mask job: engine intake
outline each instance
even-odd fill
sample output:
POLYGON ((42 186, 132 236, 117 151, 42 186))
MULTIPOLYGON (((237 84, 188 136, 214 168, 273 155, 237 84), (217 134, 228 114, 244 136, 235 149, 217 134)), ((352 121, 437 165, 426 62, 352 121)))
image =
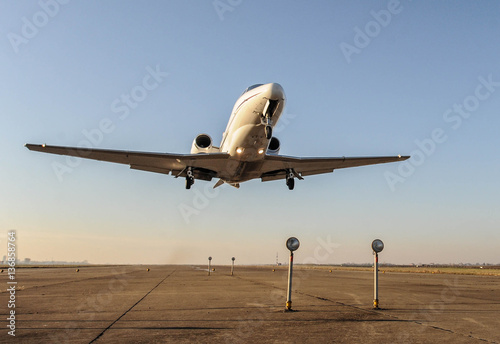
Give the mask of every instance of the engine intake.
POLYGON ((276 137, 272 137, 269 143, 268 150, 267 149, 268 154, 276 155, 279 153, 280 147, 280 142, 276 137))
POLYGON ((199 134, 194 140, 192 144, 191 153, 192 154, 203 153, 207 153, 217 151, 220 149, 217 147, 213 147, 212 142, 212 140, 210 136, 206 134, 199 134))

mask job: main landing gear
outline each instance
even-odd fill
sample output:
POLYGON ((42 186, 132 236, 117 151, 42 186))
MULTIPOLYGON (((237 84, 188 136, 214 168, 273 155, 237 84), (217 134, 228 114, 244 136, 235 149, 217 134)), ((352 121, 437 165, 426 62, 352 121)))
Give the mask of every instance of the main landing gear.
POLYGON ((293 190, 294 188, 294 172, 293 174, 292 170, 288 170, 287 172, 286 183, 287 187, 288 185, 289 190, 293 190))
POLYGON ((194 183, 194 178, 193 174, 192 169, 191 167, 188 167, 186 174, 186 189, 190 189, 191 187, 194 183))

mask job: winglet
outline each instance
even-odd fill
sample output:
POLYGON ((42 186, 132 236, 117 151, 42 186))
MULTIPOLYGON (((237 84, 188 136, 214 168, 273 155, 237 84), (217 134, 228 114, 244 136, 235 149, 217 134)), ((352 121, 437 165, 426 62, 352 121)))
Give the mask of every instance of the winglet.
POLYGON ((34 150, 34 148, 38 147, 45 148, 46 146, 46 144, 45 143, 40 145, 26 143, 25 145, 24 143, 24 147, 28 148, 30 150, 34 150))

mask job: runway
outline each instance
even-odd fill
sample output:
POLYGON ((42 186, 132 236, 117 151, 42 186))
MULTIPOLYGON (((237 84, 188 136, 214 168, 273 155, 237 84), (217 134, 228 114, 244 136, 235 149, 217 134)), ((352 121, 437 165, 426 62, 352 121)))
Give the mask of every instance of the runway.
POLYGON ((292 307, 296 312, 285 312, 287 267, 259 267, 235 267, 235 275, 230 277, 230 266, 218 266, 209 277, 205 266, 92 266, 80 268, 79 273, 73 268, 43 268, 17 269, 16 312, 16 339, 8 335, 8 299, 6 272, 1 275, 3 283, 0 299, 3 329, 0 335, 0 342, 51 343, 247 343, 500 343, 500 276, 476 276, 445 274, 384 273, 379 275, 379 290, 380 310, 373 310, 373 274, 367 271, 354 271, 296 268, 294 272, 292 307))

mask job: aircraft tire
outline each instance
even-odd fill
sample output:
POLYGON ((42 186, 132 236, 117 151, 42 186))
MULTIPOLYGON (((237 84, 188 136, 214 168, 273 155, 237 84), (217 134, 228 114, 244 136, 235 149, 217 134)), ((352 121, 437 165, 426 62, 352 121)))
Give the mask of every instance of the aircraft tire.
POLYGON ((191 187, 194 183, 194 182, 193 178, 186 178, 186 189, 190 189, 191 187))
POLYGON ((268 140, 272 138, 272 127, 270 126, 266 126, 265 129, 266 137, 268 140))

